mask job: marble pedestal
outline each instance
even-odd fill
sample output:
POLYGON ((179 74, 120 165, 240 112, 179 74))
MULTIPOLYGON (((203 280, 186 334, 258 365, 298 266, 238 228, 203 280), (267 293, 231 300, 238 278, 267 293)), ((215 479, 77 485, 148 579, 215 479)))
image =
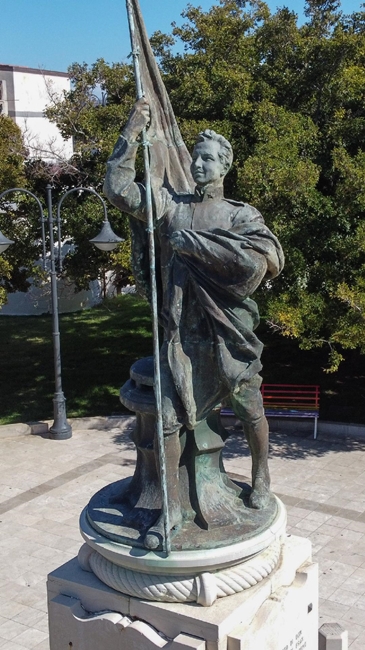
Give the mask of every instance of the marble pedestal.
POLYGON ((103 583, 92 573, 82 570, 76 558, 50 574, 47 582, 51 650, 66 650, 74 648, 78 650, 153 650, 160 648, 173 650, 318 650, 318 580, 317 565, 311 562, 311 542, 303 538, 288 536, 283 544, 280 561, 276 569, 264 580, 248 590, 219 600, 210 607, 202 607, 195 603, 166 603, 145 601, 118 593, 103 583))

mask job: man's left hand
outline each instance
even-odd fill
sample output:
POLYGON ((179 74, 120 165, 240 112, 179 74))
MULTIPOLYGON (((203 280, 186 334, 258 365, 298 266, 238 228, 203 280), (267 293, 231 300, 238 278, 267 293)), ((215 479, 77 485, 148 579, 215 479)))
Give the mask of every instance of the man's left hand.
POLYGON ((171 235, 170 240, 170 242, 173 249, 177 252, 181 251, 184 249, 185 245, 184 237, 182 233, 184 231, 176 231, 171 235))

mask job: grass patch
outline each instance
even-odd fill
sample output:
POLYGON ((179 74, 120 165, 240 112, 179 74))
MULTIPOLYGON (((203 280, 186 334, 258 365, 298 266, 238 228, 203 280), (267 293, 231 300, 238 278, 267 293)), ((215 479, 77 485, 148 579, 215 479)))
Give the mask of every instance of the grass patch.
MULTIPOLYGON (((145 302, 134 296, 127 295, 118 297, 90 310, 61 316, 60 321, 63 389, 67 400, 67 415, 72 417, 116 414, 126 412, 119 400, 119 389, 129 377, 130 366, 136 359, 152 354, 152 343, 150 309, 145 302)), ((52 322, 51 316, 29 317, 4 317, 0 318, 0 424, 53 418, 54 371, 53 366, 52 322)), ((300 351, 296 342, 279 336, 261 326, 258 335, 265 342, 263 379, 268 383, 318 383, 321 387, 321 418, 325 420, 365 423, 365 373, 363 359, 356 351, 351 351, 337 373, 328 375, 322 371, 326 364, 326 350, 300 351)))
MULTIPOLYGON (((67 402, 67 416, 72 417, 118 414, 126 411, 119 400, 119 389, 128 378, 130 365, 137 359, 152 354, 152 344, 150 310, 147 303, 133 296, 127 295, 108 301, 90 310, 60 316, 60 323, 63 389, 67 402)), ((53 418, 54 375, 52 331, 52 316, 24 317, 4 317, 0 317, 0 424, 53 418)))

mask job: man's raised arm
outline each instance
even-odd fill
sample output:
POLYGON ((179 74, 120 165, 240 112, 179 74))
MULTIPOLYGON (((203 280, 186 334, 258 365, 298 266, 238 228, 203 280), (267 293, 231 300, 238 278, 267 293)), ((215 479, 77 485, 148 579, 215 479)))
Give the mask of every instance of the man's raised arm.
POLYGON ((139 183, 135 183, 135 162, 137 150, 139 144, 137 139, 142 130, 146 127, 150 119, 150 110, 149 105, 146 100, 143 98, 136 102, 131 112, 127 123, 115 146, 112 154, 107 163, 107 170, 103 190, 110 202, 121 210, 126 212, 139 219, 146 220, 145 209, 145 189, 143 185, 139 183))

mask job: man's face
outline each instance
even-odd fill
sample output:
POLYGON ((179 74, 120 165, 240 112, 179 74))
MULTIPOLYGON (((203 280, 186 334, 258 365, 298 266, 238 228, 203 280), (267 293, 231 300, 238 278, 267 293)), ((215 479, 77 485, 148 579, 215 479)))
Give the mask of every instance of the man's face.
POLYGON ((218 142, 211 140, 205 140, 202 142, 197 143, 193 151, 192 158, 191 170, 193 178, 197 185, 202 186, 213 183, 221 179, 226 174, 225 166, 221 161, 219 157, 220 145, 218 142))

